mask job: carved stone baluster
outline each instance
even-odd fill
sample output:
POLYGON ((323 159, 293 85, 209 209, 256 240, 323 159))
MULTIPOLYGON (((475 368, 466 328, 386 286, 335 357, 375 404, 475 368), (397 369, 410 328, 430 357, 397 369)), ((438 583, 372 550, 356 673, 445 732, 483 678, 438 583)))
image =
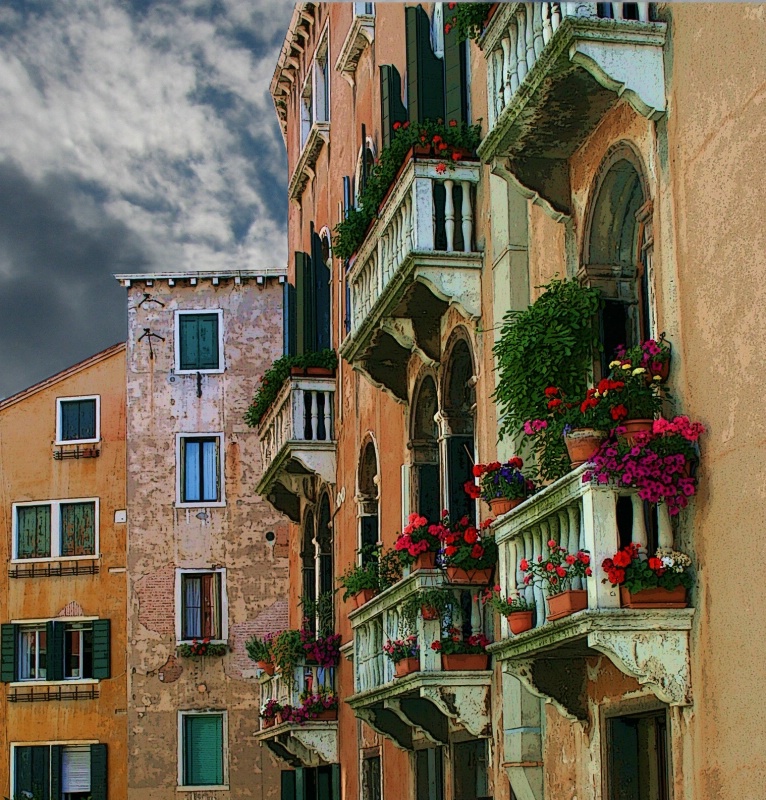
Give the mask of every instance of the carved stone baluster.
POLYGON ((532 4, 533 8, 534 53, 534 60, 536 62, 544 47, 543 34, 543 9, 546 4, 537 2, 532 4))
POLYGON ((518 80, 521 85, 527 73, 526 52, 526 16, 524 6, 520 4, 519 10, 516 13, 516 25, 517 31, 516 44, 517 70, 518 80))
POLYGON ((645 549, 648 544, 648 539, 645 521, 643 500, 635 493, 631 495, 632 513, 632 540, 645 549))
POLYGON ((471 191, 472 185, 470 181, 465 180, 461 181, 462 191, 461 217, 462 219, 463 249, 464 252, 472 252, 473 213, 471 198, 471 191))
POLYGON ((488 114, 488 124, 490 129, 494 126, 496 119, 495 92, 496 79, 495 68, 495 63, 496 51, 492 51, 487 58, 487 82, 488 114))
POLYGON ((290 437, 294 439, 300 440, 304 438, 305 419, 305 415, 303 398, 304 392, 296 388, 297 389, 291 392, 292 397, 293 415, 293 429, 290 433, 290 437))
POLYGON ((472 635, 476 635, 482 633, 481 601, 480 596, 481 590, 477 588, 470 588, 471 602, 471 629, 472 635))
POLYGON ((505 79, 509 81, 511 96, 515 94, 519 87, 520 81, 518 71, 517 40, 518 40, 518 27, 514 21, 509 25, 510 45, 509 68, 505 79))
POLYGON ((562 10, 562 3, 550 3, 551 13, 551 27, 552 33, 555 33, 559 26, 561 22, 562 10))
POLYGON ((505 37, 501 40, 502 60, 502 84, 501 88, 502 98, 502 105, 504 109, 509 104, 512 97, 511 80, 511 42, 510 38, 505 37))
POLYGON ((649 8, 650 4, 647 2, 637 2, 638 11, 638 15, 639 21, 644 22, 649 22, 649 8))
POLYGON ((454 181, 450 179, 444 181, 445 193, 445 218, 446 244, 446 248, 447 252, 454 252, 454 247, 455 214, 453 192, 454 181))
POLYGON ((323 392, 324 404, 324 420, 325 440, 329 441, 333 439, 332 428, 332 406, 334 393, 330 391, 323 392))
POLYGON ((307 440, 312 441, 316 440, 317 436, 318 410, 318 403, 316 391, 305 391, 305 395, 308 399, 309 426, 308 431, 307 440))
MULTIPOLYGON (((535 582, 534 587, 533 597, 536 609, 536 627, 545 624, 546 610, 546 594, 543 587, 535 582)), ((539 555, 544 556, 547 551, 546 543, 547 539, 546 533, 542 526, 535 526, 532 530, 532 547, 533 557, 536 561, 539 555)))
POLYGON ((531 70, 534 65, 536 60, 534 48, 534 44, 533 11, 534 3, 525 3, 525 55, 527 67, 527 71, 531 70))
POLYGON ((664 548, 673 548, 673 534, 672 525, 666 504, 661 503, 657 505, 658 523, 658 546, 664 548))
POLYGON ((611 3, 613 14, 613 18, 621 20, 624 19, 623 2, 614 2, 611 3))

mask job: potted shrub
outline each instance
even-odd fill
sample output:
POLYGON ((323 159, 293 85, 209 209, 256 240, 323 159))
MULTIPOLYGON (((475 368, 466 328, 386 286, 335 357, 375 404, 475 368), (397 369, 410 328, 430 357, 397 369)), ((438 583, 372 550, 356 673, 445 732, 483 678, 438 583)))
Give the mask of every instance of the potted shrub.
POLYGON ((464 486, 465 491, 474 499, 480 497, 488 503, 494 516, 509 512, 535 491, 535 484, 521 472, 523 462, 521 458, 514 457, 504 464, 496 461, 485 464, 476 464, 473 468, 473 477, 479 479, 478 488, 473 480, 467 482, 464 486))
POLYGON ((534 581, 545 587, 549 610, 547 620, 552 621, 588 608, 587 590, 582 589, 572 589, 572 581, 577 578, 584 580, 592 575, 590 564, 590 553, 585 549, 571 555, 565 548, 558 546, 555 540, 551 539, 547 543, 549 554, 547 558, 538 557, 537 561, 521 560, 520 569, 525 573, 524 584, 534 581))
POLYGON ((603 561, 602 566, 608 577, 602 582, 609 582, 620 589, 621 605, 628 608, 684 608, 687 604, 687 590, 694 584, 689 570, 692 562, 687 555, 668 548, 659 548, 653 557, 649 557, 637 543, 633 543, 618 551, 614 556, 603 561))
POLYGON ((378 565, 377 561, 372 557, 370 551, 376 548, 370 548, 366 551, 363 547, 364 554, 371 557, 362 565, 352 563, 338 579, 344 589, 343 600, 353 598, 355 609, 360 607, 378 593, 380 587, 378 565))
POLYGON ((439 535, 439 526, 430 524, 426 518, 414 512, 409 516, 407 525, 397 537, 394 548, 398 553, 402 564, 412 566, 413 570, 422 569, 433 569, 436 565, 435 560, 441 546, 439 535))
POLYGON ((383 646, 384 654, 395 664, 395 677, 402 677, 412 672, 419 671, 420 667, 419 660, 419 647, 416 635, 412 634, 402 639, 388 640, 383 646))
POLYGON ((441 519, 441 535, 445 545, 444 552, 447 577, 450 583, 482 585, 490 582, 498 556, 498 548, 489 527, 493 520, 484 520, 480 529, 471 524, 467 516, 450 526, 448 514, 441 519))
POLYGON ((453 593, 447 589, 432 588, 420 591, 410 596, 402 606, 401 615, 406 625, 410 628, 414 628, 416 618, 419 612, 424 620, 432 620, 442 619, 455 600, 453 593))
POLYGON ((316 692, 309 690, 303 692, 300 696, 301 705, 291 709, 289 721, 294 724, 303 725, 309 721, 328 721, 337 720, 339 703, 337 695, 323 687, 316 692))
POLYGON ((431 644, 431 649, 442 654, 442 670, 482 670, 487 669, 489 656, 486 652, 486 646, 491 642, 482 634, 477 634, 464 638, 462 632, 458 629, 453 627, 448 630, 446 635, 431 644))
POLYGON ((268 728, 275 725, 277 714, 282 710, 282 706, 273 698, 267 701, 261 708, 260 715, 263 720, 263 728, 268 728))
POLYGON ((228 651, 228 645, 224 643, 211 643, 210 637, 206 637, 202 639, 192 639, 191 643, 184 643, 177 646, 176 651, 179 656, 184 657, 207 656, 217 657, 225 655, 228 651))
POLYGON ((334 667, 338 664, 340 653, 341 634, 320 635, 316 636, 309 630, 305 628, 300 631, 306 663, 316 664, 321 667, 334 667))
POLYGON ((286 674, 292 672, 297 665, 303 661, 305 653, 300 630, 288 629, 275 636, 272 643, 272 651, 274 663, 276 667, 281 673, 286 674))
POLYGON ((275 634, 273 633, 268 633, 262 638, 255 636, 248 640, 245 645, 249 657, 256 662, 258 667, 270 676, 274 674, 275 667, 273 661, 272 644, 275 634))
POLYGON ((492 589, 487 589, 482 597, 482 602, 491 606, 494 611, 507 618, 512 634, 519 634, 531 629, 534 624, 534 616, 535 606, 534 602, 527 601, 520 593, 514 597, 503 598, 501 594, 501 587, 497 585, 492 589))

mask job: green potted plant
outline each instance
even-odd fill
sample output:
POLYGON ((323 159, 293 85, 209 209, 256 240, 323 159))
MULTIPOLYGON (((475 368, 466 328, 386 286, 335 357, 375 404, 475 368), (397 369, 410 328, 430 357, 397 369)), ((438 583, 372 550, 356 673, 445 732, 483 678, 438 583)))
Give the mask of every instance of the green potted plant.
MULTIPOLYGON (((338 579, 344 590, 343 601, 353 598, 355 608, 359 608, 377 594, 380 588, 378 562, 370 554, 364 547, 361 552, 366 555, 362 564, 351 564, 338 579)), ((370 550, 377 552, 377 547, 370 550)))
POLYGON ((485 520, 479 528, 471 524, 467 516, 450 525, 449 515, 442 516, 440 537, 444 542, 445 568, 449 582, 479 585, 486 584, 490 582, 498 556, 498 548, 490 529, 491 520, 485 520))
POLYGON ((176 651, 179 656, 184 657, 188 657, 209 656, 216 657, 225 655, 228 651, 228 645, 224 643, 211 643, 210 637, 206 637, 202 639, 192 639, 191 643, 183 643, 177 646, 176 651))
POLYGON ((424 620, 433 620, 442 619, 455 601, 453 593, 450 589, 431 588, 422 590, 411 595, 401 607, 401 616, 406 626, 412 630, 419 612, 424 620))
POLYGON ((430 524, 426 518, 416 513, 411 513, 408 519, 408 523, 395 541, 394 548, 398 553, 402 564, 412 566, 413 571, 420 569, 433 569, 435 565, 436 554, 440 551, 441 543, 438 534, 438 526, 430 524))
POLYGON ((534 624, 534 617, 535 605, 533 601, 527 601, 520 593, 513 597, 501 597, 501 586, 497 585, 491 589, 487 589, 482 597, 482 602, 491 606, 494 611, 507 618, 512 633, 519 634, 531 629, 534 624))
POLYGON ((395 677, 403 677, 412 672, 419 671, 420 667, 419 662, 419 646, 416 635, 413 634, 401 639, 388 640, 383 646, 384 655, 394 663, 395 667, 395 677))
POLYGON ((258 667, 269 675, 273 675, 275 669, 272 649, 272 645, 274 637, 274 633, 268 633, 262 638, 255 635, 245 642, 245 646, 249 657, 256 662, 258 667))
POLYGON ((272 643, 272 651, 274 663, 277 669, 284 675, 292 672, 298 664, 302 662, 305 656, 304 643, 303 643, 300 630, 288 629, 275 636, 272 643))
POLYGON ((489 657, 486 651, 486 646, 491 642, 482 634, 477 634, 464 638, 463 633, 457 628, 451 627, 441 639, 432 642, 431 649, 441 653, 442 670, 468 670, 472 671, 487 669, 489 657))
POLYGON ((583 549, 572 555, 552 539, 547 542, 549 553, 547 558, 538 557, 538 560, 521 559, 520 568, 525 574, 524 581, 527 585, 533 581, 543 586, 546 592, 549 610, 547 620, 552 621, 588 608, 587 589, 573 589, 572 584, 575 579, 584 580, 592 575, 589 552, 583 549))
POLYGON ((504 464, 496 461, 485 464, 476 464, 473 468, 473 477, 479 479, 478 487, 473 480, 469 480, 463 487, 472 499, 480 497, 487 502, 495 516, 506 513, 524 501, 535 489, 535 484, 522 473, 523 461, 518 457, 514 457, 504 464))

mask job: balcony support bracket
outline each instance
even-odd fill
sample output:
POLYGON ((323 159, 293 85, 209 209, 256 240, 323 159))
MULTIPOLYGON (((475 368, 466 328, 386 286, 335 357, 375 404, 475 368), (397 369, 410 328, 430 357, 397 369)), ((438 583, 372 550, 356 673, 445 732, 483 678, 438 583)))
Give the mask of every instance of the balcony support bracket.
POLYGON ((407 724, 418 731, 429 740, 438 745, 447 745, 449 741, 449 727, 447 717, 429 701, 414 697, 407 697, 400 699, 385 700, 384 705, 403 720, 407 724))
POLYGON ((420 692, 421 696, 429 701, 446 716, 460 724, 474 736, 479 737, 491 736, 490 699, 489 685, 471 685, 467 683, 463 685, 453 684, 446 686, 429 685, 421 687, 420 692))
POLYGON ((555 707, 562 716, 573 721, 587 720, 588 714, 586 691, 587 681, 586 659, 580 658, 563 660, 559 659, 531 658, 509 660, 504 663, 504 668, 507 673, 517 678, 531 693, 544 699, 555 707))
POLYGON ((296 769, 303 766, 302 762, 277 739, 264 739, 260 742, 267 747, 270 751, 280 759, 296 769))
POLYGON ((401 749, 410 751, 414 749, 411 728, 399 715, 392 710, 381 705, 355 709, 355 714, 377 732, 389 739, 401 749))

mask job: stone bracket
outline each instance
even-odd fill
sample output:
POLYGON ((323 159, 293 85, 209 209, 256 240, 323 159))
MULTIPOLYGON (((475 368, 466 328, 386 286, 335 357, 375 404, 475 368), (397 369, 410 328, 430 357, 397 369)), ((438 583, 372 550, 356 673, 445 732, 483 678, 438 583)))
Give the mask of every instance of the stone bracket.
POLYGON ((402 699, 393 699, 384 701, 384 706, 396 714, 406 723, 418 731, 429 740, 438 745, 445 745, 449 743, 449 728, 447 719, 443 714, 439 713, 429 701, 418 698, 407 697, 402 699))
POLYGON ((339 71, 351 86, 354 87, 356 69, 359 61, 366 47, 374 40, 375 15, 356 15, 347 35, 342 45, 334 68, 339 71))
POLYGON ((262 731, 259 736, 262 742, 280 758, 293 766, 314 767, 338 762, 337 729, 337 722, 310 722, 304 726, 290 725, 287 729, 262 731))
POLYGON ((355 714, 374 730, 392 741, 398 748, 410 751, 413 750, 413 740, 410 726, 396 713, 392 710, 381 706, 373 706, 371 707, 355 709, 355 714))
POLYGON ((503 663, 504 670, 515 677, 533 694, 551 703, 564 717, 573 721, 582 721, 588 719, 587 704, 585 697, 586 668, 584 659, 568 661, 557 659, 553 675, 549 675, 549 670, 545 667, 541 668, 537 658, 508 660, 503 663), (564 666, 568 669, 565 680, 561 671, 564 666), (556 677, 556 673, 563 676, 560 680, 556 677))
POLYGON ((430 701, 447 717, 454 720, 476 737, 491 736, 490 699, 490 687, 486 685, 453 685, 446 686, 424 686, 420 688, 421 697, 430 701))

